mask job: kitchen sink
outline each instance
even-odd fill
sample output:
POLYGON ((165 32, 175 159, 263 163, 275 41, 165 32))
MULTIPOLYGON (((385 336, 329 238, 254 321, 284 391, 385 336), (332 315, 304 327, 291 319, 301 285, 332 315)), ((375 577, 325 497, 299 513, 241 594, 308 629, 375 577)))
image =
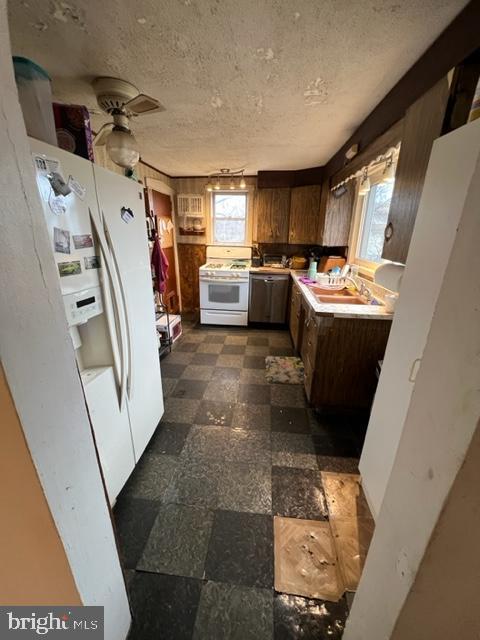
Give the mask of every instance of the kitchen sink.
MULTIPOLYGON (((325 289, 314 285, 309 287, 318 302, 325 304, 340 304, 363 305, 367 305, 371 304, 368 300, 357 292, 345 288, 341 290, 337 291, 326 292, 325 289)), ((376 304, 382 305, 382 303, 376 302, 376 304)))
POLYGON ((312 291, 319 303, 322 302, 325 304, 368 304, 367 300, 358 294, 348 290, 349 289, 343 289, 340 291, 332 291, 331 293, 312 291))
POLYGON ((329 304, 344 304, 363 305, 367 305, 368 303, 366 300, 358 295, 352 294, 343 295, 341 294, 328 294, 318 295, 318 293, 315 297, 319 302, 329 304))

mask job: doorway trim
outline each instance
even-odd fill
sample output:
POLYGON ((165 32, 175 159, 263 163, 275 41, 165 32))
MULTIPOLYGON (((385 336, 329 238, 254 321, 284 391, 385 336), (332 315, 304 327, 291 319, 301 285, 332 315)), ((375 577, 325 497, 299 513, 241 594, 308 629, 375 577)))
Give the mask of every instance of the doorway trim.
POLYGON ((162 194, 170 196, 172 203, 172 218, 174 226, 173 231, 173 245, 175 261, 175 272, 178 285, 178 295, 180 314, 183 309, 182 301, 181 286, 177 246, 177 220, 175 202, 176 191, 171 187, 162 181, 154 178, 147 177, 145 187, 150 188, 162 194))

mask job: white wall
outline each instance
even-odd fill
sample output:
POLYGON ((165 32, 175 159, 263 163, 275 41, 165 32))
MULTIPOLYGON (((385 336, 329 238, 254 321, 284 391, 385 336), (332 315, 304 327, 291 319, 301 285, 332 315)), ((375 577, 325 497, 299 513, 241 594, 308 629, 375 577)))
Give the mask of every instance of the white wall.
MULTIPOLYGON (((468 179, 461 215, 439 293, 395 459, 377 521, 374 535, 343 640, 384 640, 390 637, 403 605, 414 583, 418 569, 457 474, 464 460, 480 415, 480 254, 478 247, 480 236, 480 121, 449 135, 462 141, 464 157, 472 158, 470 146, 476 146, 476 160, 467 167, 457 155, 457 162, 464 170, 454 182, 468 179)), ((458 208, 450 199, 454 189, 450 175, 439 172, 451 190, 445 190, 439 181, 436 188, 451 205, 451 216, 457 216, 458 208)), ((441 162, 437 155, 440 148, 450 149, 447 139, 436 142, 435 158, 430 165, 431 174, 441 162)), ((451 555, 436 560, 446 566, 455 560, 455 540, 451 540, 451 555)), ((410 277, 405 283, 404 296, 409 296, 409 286, 416 286, 410 277)), ((435 240, 436 226, 431 225, 431 242, 435 240)), ((453 177, 458 169, 453 162, 450 169, 453 177)), ((456 621, 452 620, 451 630, 456 633, 456 621)), ((441 212, 443 203, 439 201, 437 205, 441 212)))
POLYGON ((480 121, 477 121, 437 140, 434 144, 416 222, 382 370, 374 402, 359 466, 363 481, 363 486, 374 517, 379 514, 401 436, 414 385, 411 378, 416 368, 416 360, 422 357, 435 307, 455 237, 455 233, 463 208, 465 198, 480 147, 480 121))
POLYGON ((8 33, 5 0, 0 0, 0 147, 1 158, 0 189, 2 204, 0 215, 0 356, 26 439, 53 517, 60 535, 83 604, 105 605, 106 639, 120 640, 126 637, 130 621, 129 607, 81 385, 69 336, 50 245, 36 188, 32 163, 14 82, 8 33))
POLYGON ((458 473, 448 499, 433 533, 413 586, 397 621, 391 640, 440 640, 445 637, 445 629, 451 629, 451 638, 468 640, 480 638, 480 608, 478 604, 478 588, 480 572, 480 552, 478 542, 480 538, 480 516, 479 501, 480 473, 480 425, 476 430, 463 465, 458 473))

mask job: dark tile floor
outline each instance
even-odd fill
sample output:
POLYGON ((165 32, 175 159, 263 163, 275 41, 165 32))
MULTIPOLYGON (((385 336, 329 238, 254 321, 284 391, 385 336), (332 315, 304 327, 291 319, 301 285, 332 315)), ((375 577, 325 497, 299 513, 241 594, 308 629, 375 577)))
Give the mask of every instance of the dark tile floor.
POLYGON ((293 355, 288 331, 210 327, 191 324, 185 326, 184 334, 171 353, 161 361, 166 412, 145 453, 116 503, 114 514, 134 619, 129 640, 184 639, 209 640, 340 639, 348 609, 345 597, 337 604, 273 592, 273 515, 320 520, 328 518, 319 470, 355 472, 365 430, 356 420, 319 417, 307 403, 301 386, 267 384, 264 371, 264 355, 293 355))

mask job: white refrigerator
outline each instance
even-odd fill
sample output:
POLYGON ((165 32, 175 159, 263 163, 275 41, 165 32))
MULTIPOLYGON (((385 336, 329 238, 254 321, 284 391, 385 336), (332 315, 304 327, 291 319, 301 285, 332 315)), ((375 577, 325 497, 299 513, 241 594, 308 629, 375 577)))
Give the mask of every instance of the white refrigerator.
POLYGON ((142 187, 136 183, 56 147, 30 138, 38 185, 63 297, 67 321, 69 325, 108 495, 112 504, 144 451, 163 413, 163 400, 144 204, 142 187))

